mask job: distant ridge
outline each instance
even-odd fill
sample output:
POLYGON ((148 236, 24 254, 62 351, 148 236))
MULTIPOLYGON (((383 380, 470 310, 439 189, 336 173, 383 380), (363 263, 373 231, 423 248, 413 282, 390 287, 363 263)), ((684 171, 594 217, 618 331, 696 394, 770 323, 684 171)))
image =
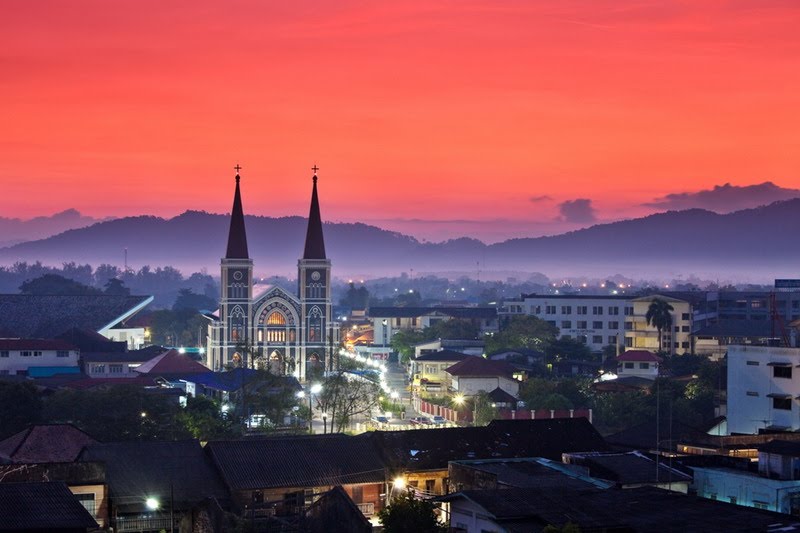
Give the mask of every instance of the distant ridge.
MULTIPOLYGON (((490 245, 467 237, 439 243, 423 243, 410 236, 364 224, 325 223, 326 243, 336 276, 397 274, 406 271, 474 271, 478 261, 482 271, 509 270, 569 275, 621 273, 628 275, 653 276, 697 273, 770 277, 800 277, 800 198, 725 214, 696 209, 661 213, 635 219, 597 225, 557 236, 513 239, 490 245)), ((96 265, 107 263, 121 265, 126 247, 130 265, 172 265, 182 270, 208 269, 213 275, 225 250, 228 216, 189 210, 171 219, 146 216, 121 218, 0 249, 0 264, 38 260, 53 264, 74 261, 96 265)), ((251 253, 259 276, 292 274, 301 255, 306 222, 304 217, 245 217, 251 253)))

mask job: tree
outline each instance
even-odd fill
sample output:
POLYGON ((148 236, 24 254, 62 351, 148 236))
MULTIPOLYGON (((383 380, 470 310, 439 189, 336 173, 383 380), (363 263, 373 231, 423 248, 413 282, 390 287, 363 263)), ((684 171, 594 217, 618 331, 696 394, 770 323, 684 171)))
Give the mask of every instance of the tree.
POLYGON ((362 285, 361 287, 356 288, 354 283, 350 281, 348 289, 344 297, 340 301, 340 306, 352 309, 366 309, 369 303, 370 298, 370 294, 366 287, 362 285))
POLYGON ((100 294, 99 290, 56 274, 46 274, 40 277, 26 281, 19 286, 20 293, 32 295, 79 295, 100 294))
POLYGON ((595 359, 591 351, 586 344, 574 339, 568 338, 561 338, 551 342, 545 349, 545 354, 549 361, 560 360, 571 360, 590 361, 595 359))
POLYGON ((42 401, 34 385, 30 383, 8 382, 0 381, 0 439, 7 437, 25 428, 29 425, 39 422, 42 408, 42 401))
POLYGON ((217 401, 205 396, 189 396, 185 407, 179 418, 184 428, 190 432, 193 437, 202 441, 238 437, 241 433, 241 427, 234 419, 223 414, 217 401))
POLYGON ((534 316, 525 315, 512 317, 508 323, 496 334, 486 336, 486 348, 489 353, 503 349, 527 349, 539 351, 544 351, 546 347, 556 340, 558 333, 558 328, 547 322, 534 316))
POLYGON ((420 331, 410 330, 401 330, 394 333, 392 336, 390 344, 393 350, 400 354, 400 362, 406 364, 414 354, 414 349, 415 345, 423 342, 427 339, 424 333, 420 331))
POLYGON ((447 532, 447 527, 440 523, 437 518, 435 505, 432 501, 415 498, 413 492, 409 490, 397 496, 393 496, 391 503, 379 512, 378 516, 385 533, 405 533, 409 532, 424 533, 443 533, 447 532))
POLYGON ((188 289, 185 288, 180 290, 176 299, 172 307, 174 311, 185 310, 191 310, 195 311, 204 310, 211 310, 217 307, 217 301, 202 294, 197 294, 188 289))
POLYGON ((104 290, 104 294, 115 295, 130 296, 130 289, 125 286, 123 281, 119 279, 115 278, 111 278, 105 283, 104 290))
POLYGON ((487 392, 481 391, 472 398, 472 410, 475 416, 474 425, 477 426, 486 426, 498 416, 498 409, 493 403, 487 392))
POLYGON ((331 431, 343 432, 355 416, 369 414, 373 408, 377 406, 380 389, 378 384, 362 376, 340 371, 331 374, 322 381, 322 390, 317 397, 319 406, 323 413, 327 413, 331 424, 331 431))
POLYGON ((645 316, 648 325, 651 325, 657 328, 658 332, 659 351, 663 353, 662 333, 664 329, 669 329, 672 324, 672 317, 671 312, 675 310, 667 301, 655 297, 649 306, 645 316))
POLYGON ((443 339, 473 339, 477 338, 480 332, 477 326, 473 323, 467 320, 459 319, 452 319, 448 320, 442 320, 435 323, 427 328, 423 331, 426 340, 443 339))

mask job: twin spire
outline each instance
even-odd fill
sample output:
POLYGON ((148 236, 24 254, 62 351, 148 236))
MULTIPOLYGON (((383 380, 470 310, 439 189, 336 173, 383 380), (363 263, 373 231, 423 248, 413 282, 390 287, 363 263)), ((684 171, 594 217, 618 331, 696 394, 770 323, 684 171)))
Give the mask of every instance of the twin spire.
MULTIPOLYGON (((242 168, 238 164, 233 168, 237 171, 235 178, 236 182, 234 199, 232 208, 227 249, 225 259, 249 259, 246 234, 239 182, 240 178, 239 172, 242 168)), ((326 259, 321 217, 317 189, 317 165, 312 168, 314 172, 312 194, 303 259, 326 259)))

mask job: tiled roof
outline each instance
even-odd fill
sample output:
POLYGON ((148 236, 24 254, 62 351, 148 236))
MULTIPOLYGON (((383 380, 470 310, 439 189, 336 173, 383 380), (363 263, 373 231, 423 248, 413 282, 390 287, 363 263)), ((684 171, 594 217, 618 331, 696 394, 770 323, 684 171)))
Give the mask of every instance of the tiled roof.
POLYGON ((208 442, 206 447, 230 488, 234 490, 287 487, 308 487, 359 483, 380 482, 385 481, 384 464, 378 451, 371 440, 340 434, 295 436, 208 442))
POLYGON ((104 336, 92 330, 74 327, 55 337, 64 340, 78 347, 82 353, 91 352, 124 352, 127 347, 127 342, 121 341, 112 341, 104 336))
POLYGON ((441 351, 427 353, 415 358, 415 361, 460 361, 472 356, 451 350, 439 350, 441 351))
POLYGON ((0 531, 56 531, 66 530, 71 531, 97 527, 97 523, 82 504, 77 500, 64 482, 49 482, 47 483, 0 483, 0 531))
POLYGON ((409 431, 376 431, 358 437, 376 439, 392 469, 428 470, 433 469, 446 469, 450 460, 505 458, 542 457, 560 461, 562 453, 582 451, 608 451, 608 446, 593 426, 584 418, 567 419, 519 420, 495 420, 485 427, 434 428, 409 431))
POLYGON ((181 354, 178 350, 172 349, 154 357, 136 368, 135 371, 141 374, 156 375, 175 375, 212 372, 206 367, 185 354, 181 354))
POLYGON ((76 346, 63 340, 55 339, 0 339, 0 350, 66 350, 71 351, 78 350, 76 346))
POLYGON ((81 360, 84 362, 130 363, 143 363, 149 361, 160 354, 166 352, 168 349, 158 346, 151 346, 138 350, 115 352, 81 352, 81 360))
POLYGON ((606 441, 613 446, 620 448, 647 450, 656 448, 656 442, 660 441, 661 445, 669 447, 669 440, 663 440, 672 438, 672 442, 681 441, 695 442, 697 438, 709 437, 703 431, 667 417, 660 417, 658 424, 652 418, 644 422, 613 434, 606 436, 606 441))
POLYGON ((265 376, 265 372, 253 369, 237 368, 229 371, 217 372, 197 373, 185 376, 181 379, 216 390, 229 392, 241 389, 245 381, 249 387, 251 383, 272 386, 269 391, 263 387, 259 387, 259 393, 267 393, 274 389, 275 392, 286 390, 298 391, 302 389, 297 379, 291 376, 277 376, 273 375, 265 376), (263 379, 268 376, 268 381, 263 379))
POLYGON ((783 455, 795 457, 800 457, 800 442, 794 442, 777 439, 762 445, 758 446, 758 451, 773 454, 783 455))
POLYGON ((492 402, 501 403, 509 403, 516 404, 517 400, 514 396, 509 393, 498 387, 488 393, 488 397, 492 402))
POLYGON ((630 350, 621 354, 617 357, 617 361, 651 362, 663 362, 662 358, 647 350, 630 350))
POLYGON ((19 337, 42 338, 53 338, 73 327, 98 331, 124 319, 136 309, 152 300, 152 296, 90 295, 46 295, 0 294, 0 329, 9 330, 19 337))
POLYGON ((514 367, 504 361, 498 361, 486 359, 476 356, 471 356, 446 369, 446 372, 453 376, 464 377, 505 376, 510 378, 514 371, 514 367))
POLYGON ((468 319, 479 318, 483 318, 487 319, 496 318, 497 314, 496 308, 492 307, 371 307, 369 310, 369 316, 379 318, 411 318, 438 313, 455 318, 468 319))
POLYGON ((84 446, 95 443, 97 441, 71 424, 51 424, 47 425, 34 425, 0 442, 0 452, 16 463, 41 463, 72 462, 77 458, 84 446))
POLYGON ((185 509, 208 498, 228 499, 229 495, 220 478, 198 441, 194 440, 179 441, 152 441, 101 443, 87 446, 78 459, 82 462, 103 462, 106 466, 106 479, 110 489, 110 494, 123 509, 142 510, 146 498, 152 497, 164 502, 169 502, 171 487, 174 492, 176 509, 185 509))
POLYGON ((690 482, 693 478, 689 475, 669 466, 665 461, 660 462, 657 468, 654 460, 637 451, 619 453, 577 454, 572 463, 588 467, 590 476, 615 482, 621 485, 643 484, 663 482, 690 482))
POLYGON ((384 481, 383 463, 371 443, 362 439, 339 434, 319 436, 301 436, 210 442, 208 448, 226 478, 233 487, 242 488, 327 485, 332 484, 375 482, 384 481))

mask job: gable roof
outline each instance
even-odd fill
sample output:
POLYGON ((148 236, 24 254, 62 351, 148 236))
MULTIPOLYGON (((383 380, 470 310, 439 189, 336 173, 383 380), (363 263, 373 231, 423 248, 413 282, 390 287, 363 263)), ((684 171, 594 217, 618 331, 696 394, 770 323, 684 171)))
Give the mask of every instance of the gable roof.
POLYGON ((81 430, 71 424, 46 424, 32 426, 11 436, 0 442, 0 453, 6 456, 16 463, 44 463, 67 462, 75 461, 84 446, 98 442, 81 430))
POLYGON ((590 476, 615 482, 621 485, 643 484, 663 482, 688 482, 692 481, 692 476, 670 466, 665 462, 656 463, 653 459, 637 451, 618 453, 610 453, 572 454, 570 458, 570 464, 576 464, 588 467, 590 476))
POLYGON ((646 362, 655 362, 659 363, 663 361, 663 359, 652 352, 645 350, 628 350, 618 356, 616 360, 621 361, 646 362))
POLYGON ((138 350, 122 351, 81 352, 81 359, 84 363, 89 362, 130 363, 144 363, 167 351, 169 349, 159 346, 148 346, 138 350))
POLYGON ((498 387, 488 393, 488 396, 491 401, 497 403, 509 403, 516 404, 517 398, 512 395, 501 388, 498 387))
POLYGON ((77 347, 63 340, 57 339, 6 339, 0 338, 0 350, 57 350, 76 351, 77 347))
POLYGON ((567 452, 608 450, 608 446, 593 426, 584 418, 567 419, 515 420, 494 420, 486 427, 465 427, 422 429, 411 431, 376 431, 365 434, 359 438, 375 439, 386 459, 388 466, 394 469, 424 470, 446 469, 449 461, 464 459, 475 459, 541 457, 560 461, 562 454, 567 452))
POLYGON ((385 481, 384 463, 375 446, 370 440, 341 434, 317 435, 260 438, 209 442, 205 447, 230 488, 236 490, 288 487, 307 487, 361 483, 376 483, 385 481))
POLYGON ((153 296, 130 296, 99 294, 83 295, 50 295, 0 294, 0 329, 14 332, 15 336, 33 338, 53 338, 73 327, 92 330, 98 332, 122 322, 153 301, 153 296))
POLYGON ((185 354, 181 354, 178 350, 172 349, 156 356, 134 369, 137 373, 151 375, 176 375, 213 372, 211 370, 185 354))
POLYGON ((445 349, 439 351, 427 353, 413 359, 416 361, 461 361, 472 356, 463 353, 445 349))
POLYGON ((106 479, 111 495, 122 509, 141 510, 147 497, 153 497, 162 501, 169 501, 172 488, 176 509, 185 509, 207 498, 228 499, 229 495, 222 481, 198 441, 194 440, 178 441, 147 441, 100 443, 87 446, 77 459, 82 462, 103 462, 106 466, 106 479))
POLYGON ((514 370, 514 367, 504 361, 497 361, 475 356, 469 356, 469 357, 444 370, 452 376, 465 377, 503 376, 511 378, 514 370))
POLYGON ((75 497, 64 482, 47 482, 45 483, 0 483, 0 531, 22 531, 27 530, 52 531, 96 528, 98 525, 86 509, 75 497))
POLYGON ((287 389, 298 391, 302 389, 297 379, 292 376, 279 376, 268 374, 268 380, 264 380, 266 372, 254 369, 236 368, 229 371, 198 373, 182 377, 183 381, 191 382, 214 390, 231 392, 241 389, 246 382, 248 388, 254 383, 262 386, 257 388, 260 394, 276 393, 287 389))

